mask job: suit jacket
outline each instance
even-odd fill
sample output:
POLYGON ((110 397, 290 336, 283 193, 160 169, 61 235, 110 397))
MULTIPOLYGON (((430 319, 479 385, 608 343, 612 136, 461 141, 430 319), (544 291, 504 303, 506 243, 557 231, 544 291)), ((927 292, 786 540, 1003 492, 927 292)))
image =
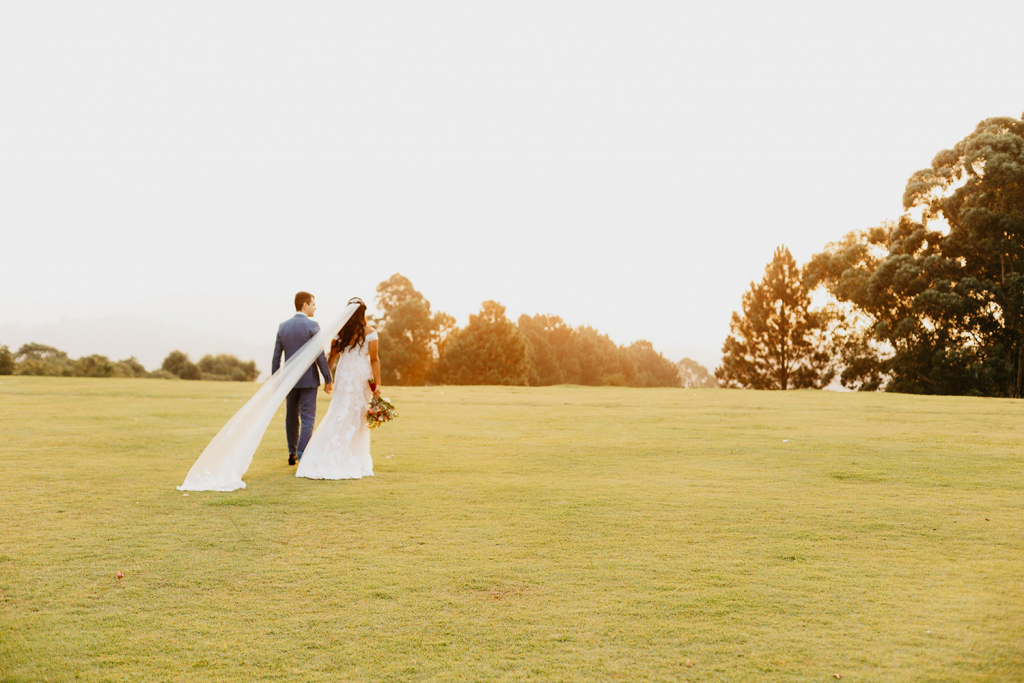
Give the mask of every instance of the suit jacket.
MULTIPOLYGON (((316 334, 320 331, 320 325, 301 312, 297 312, 294 317, 280 324, 277 336, 272 364, 272 375, 280 368, 282 351, 286 360, 316 334)), ((320 383, 318 372, 323 375, 325 383, 332 383, 332 377, 325 354, 321 352, 317 359, 295 385, 295 388, 319 387, 320 383)))

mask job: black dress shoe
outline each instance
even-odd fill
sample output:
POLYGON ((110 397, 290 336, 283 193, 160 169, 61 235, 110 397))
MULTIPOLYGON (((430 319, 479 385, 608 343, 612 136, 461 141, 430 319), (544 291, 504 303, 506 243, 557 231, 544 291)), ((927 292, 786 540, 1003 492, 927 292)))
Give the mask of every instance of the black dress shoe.
POLYGON ((291 465, 296 465, 296 459, 295 455, 290 454, 288 460, 288 464, 291 465))

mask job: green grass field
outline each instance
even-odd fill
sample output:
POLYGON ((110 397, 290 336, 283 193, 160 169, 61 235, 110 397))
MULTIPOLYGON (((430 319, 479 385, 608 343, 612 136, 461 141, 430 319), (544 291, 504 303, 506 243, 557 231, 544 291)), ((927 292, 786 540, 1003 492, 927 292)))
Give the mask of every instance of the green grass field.
POLYGON ((1024 401, 869 394, 559 387, 539 389, 475 387, 389 389, 402 417, 374 433, 375 478, 339 482, 297 480, 287 463, 281 414, 270 427, 240 492, 183 494, 175 489, 205 444, 254 390, 251 384, 174 381, 0 377, 0 681, 829 681, 1024 681, 1024 401))

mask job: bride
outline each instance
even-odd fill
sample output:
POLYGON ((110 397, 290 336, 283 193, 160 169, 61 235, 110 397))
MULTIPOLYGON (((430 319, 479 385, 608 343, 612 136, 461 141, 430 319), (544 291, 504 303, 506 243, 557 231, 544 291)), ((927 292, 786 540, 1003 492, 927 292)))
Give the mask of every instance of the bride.
POLYGON ((373 475, 373 465, 370 450, 370 431, 366 422, 367 410, 372 398, 380 394, 380 363, 378 355, 378 334, 365 320, 366 305, 360 298, 353 298, 347 303, 359 306, 332 341, 328 363, 332 369, 334 380, 333 396, 327 413, 319 425, 299 461, 295 476, 316 479, 354 479, 373 475))

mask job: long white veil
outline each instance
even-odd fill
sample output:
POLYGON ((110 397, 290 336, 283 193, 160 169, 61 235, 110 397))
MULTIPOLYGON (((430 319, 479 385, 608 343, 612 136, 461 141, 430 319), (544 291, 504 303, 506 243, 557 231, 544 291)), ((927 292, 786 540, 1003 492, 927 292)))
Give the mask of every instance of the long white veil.
POLYGON ((296 383, 358 308, 359 304, 349 304, 332 324, 324 327, 284 363, 237 413, 229 420, 208 445, 189 471, 183 484, 177 488, 184 491, 231 491, 247 487, 242 478, 249 466, 265 432, 281 403, 296 383))

